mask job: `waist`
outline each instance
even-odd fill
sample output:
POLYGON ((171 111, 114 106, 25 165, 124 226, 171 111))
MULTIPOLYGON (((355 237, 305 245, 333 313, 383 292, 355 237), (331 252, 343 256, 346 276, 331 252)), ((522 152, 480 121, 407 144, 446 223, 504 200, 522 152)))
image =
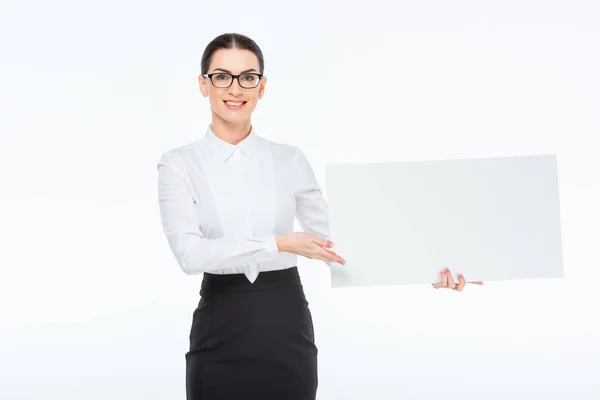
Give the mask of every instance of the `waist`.
POLYGON ((229 274, 217 274, 204 272, 201 288, 201 292, 212 291, 233 291, 260 290, 284 287, 296 285, 301 285, 301 280, 297 266, 290 268, 260 272, 253 283, 249 281, 247 276, 243 273, 229 274))
MULTIPOLYGON (((260 265, 260 270, 264 272, 268 271, 277 270, 281 270, 286 269, 291 267, 289 266, 296 266, 298 262, 296 254, 284 252, 280 252, 274 259, 268 260, 263 260, 260 265)), ((247 267, 243 266, 238 267, 225 267, 219 270, 208 272, 214 275, 241 274, 245 273, 247 267)))

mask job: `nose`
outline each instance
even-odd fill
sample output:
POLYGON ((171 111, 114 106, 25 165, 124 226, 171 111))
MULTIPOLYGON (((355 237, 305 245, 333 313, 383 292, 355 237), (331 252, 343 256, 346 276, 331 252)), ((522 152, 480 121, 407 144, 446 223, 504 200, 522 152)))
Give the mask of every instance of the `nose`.
POLYGON ((239 83, 238 79, 234 78, 232 83, 229 89, 230 94, 235 96, 241 94, 243 90, 239 84, 239 83))

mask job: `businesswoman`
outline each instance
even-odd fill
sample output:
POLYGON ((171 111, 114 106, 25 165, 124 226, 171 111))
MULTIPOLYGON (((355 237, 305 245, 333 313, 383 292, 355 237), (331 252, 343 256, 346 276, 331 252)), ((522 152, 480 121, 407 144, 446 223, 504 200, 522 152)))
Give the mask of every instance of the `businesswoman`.
MULTIPOLYGON (((328 219, 327 206, 306 156, 298 147, 274 142, 261 137, 251 123, 251 115, 265 91, 264 61, 262 52, 253 40, 241 34, 223 34, 210 41, 202 56, 199 83, 202 95, 209 98, 213 118, 201 139, 163 153, 158 164, 159 202, 163 229, 176 260, 186 274, 203 274, 199 303, 192 317, 189 351, 185 354, 187 400, 252 399, 314 400, 318 385, 317 358, 312 319, 296 265, 298 255, 331 263, 345 264, 345 260, 333 250, 333 243, 328 240, 328 219), (294 217, 305 232, 293 232, 294 217)), ((440 271, 440 282, 433 284, 435 288, 447 287, 461 291, 466 284, 463 276, 455 284, 449 271, 440 271)))

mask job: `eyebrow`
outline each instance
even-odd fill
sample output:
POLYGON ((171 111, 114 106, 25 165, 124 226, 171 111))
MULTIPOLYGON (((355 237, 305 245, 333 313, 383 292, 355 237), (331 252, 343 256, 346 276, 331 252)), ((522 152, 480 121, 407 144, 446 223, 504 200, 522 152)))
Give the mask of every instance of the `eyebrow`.
MULTIPOLYGON (((213 72, 219 70, 228 73, 232 74, 232 72, 226 69, 221 68, 217 68, 213 70, 213 72)), ((239 72, 242 74, 253 71, 257 72, 257 70, 253 68, 239 72)))

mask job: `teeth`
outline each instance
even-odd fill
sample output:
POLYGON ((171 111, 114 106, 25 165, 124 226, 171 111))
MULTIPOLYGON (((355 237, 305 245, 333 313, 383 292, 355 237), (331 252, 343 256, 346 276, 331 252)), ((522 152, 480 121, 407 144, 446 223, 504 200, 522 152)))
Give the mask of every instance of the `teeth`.
POLYGON ((234 106, 239 106, 243 104, 243 102, 236 102, 226 101, 227 104, 234 106))

